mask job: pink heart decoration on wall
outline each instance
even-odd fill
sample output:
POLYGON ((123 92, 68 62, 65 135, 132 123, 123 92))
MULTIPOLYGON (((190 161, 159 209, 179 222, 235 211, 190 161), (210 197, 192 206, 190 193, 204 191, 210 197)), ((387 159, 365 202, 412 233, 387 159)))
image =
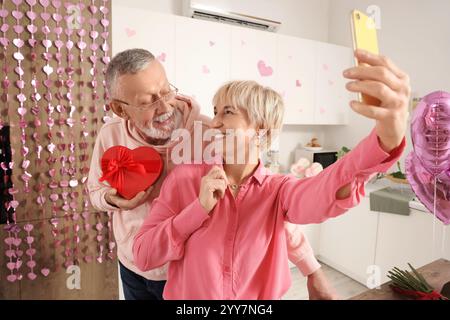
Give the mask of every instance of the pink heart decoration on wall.
POLYGON ((210 72, 209 68, 205 65, 203 65, 202 68, 202 73, 205 74, 209 74, 210 72))
POLYGON ((126 29, 125 27, 125 31, 128 37, 134 37, 132 36, 136 35, 136 30, 132 29, 127 27, 126 29))
POLYGON ((158 57, 157 55, 157 59, 161 62, 165 62, 166 57, 166 53, 165 52, 161 53, 158 57))
POLYGON ((272 67, 268 66, 263 60, 259 60, 257 66, 258 70, 260 75, 264 77, 269 76, 270 76, 273 74, 273 70, 272 67))

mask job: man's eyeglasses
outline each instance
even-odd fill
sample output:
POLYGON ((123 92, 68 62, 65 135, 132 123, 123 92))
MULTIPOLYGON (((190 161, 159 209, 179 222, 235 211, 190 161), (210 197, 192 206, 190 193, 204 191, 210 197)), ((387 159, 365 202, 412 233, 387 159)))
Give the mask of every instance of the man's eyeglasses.
POLYGON ((148 104, 139 106, 135 106, 127 102, 117 99, 112 99, 115 101, 129 106, 134 108, 139 111, 147 111, 154 107, 159 107, 162 103, 166 103, 171 100, 175 98, 178 93, 178 88, 177 88, 171 84, 169 84, 170 88, 169 92, 165 94, 159 99, 155 101, 148 104))

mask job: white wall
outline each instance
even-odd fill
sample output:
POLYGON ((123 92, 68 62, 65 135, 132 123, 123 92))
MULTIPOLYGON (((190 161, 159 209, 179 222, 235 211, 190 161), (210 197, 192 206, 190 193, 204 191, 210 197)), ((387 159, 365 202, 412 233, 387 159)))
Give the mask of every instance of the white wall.
MULTIPOLYGON (((418 0, 334 0, 330 2, 329 33, 328 42, 351 47, 351 34, 349 30, 349 12, 354 8, 365 11, 368 6, 375 4, 381 8, 381 28, 378 33, 380 49, 381 53, 390 57, 396 64, 410 75, 412 90, 414 94, 420 97, 436 90, 443 90, 450 91, 450 21, 449 17, 450 9, 450 0, 432 0, 428 1, 418 0)), ((351 112, 350 125, 345 127, 327 127, 325 133, 328 143, 339 146, 346 145, 352 147, 373 127, 373 122, 351 112)), ((402 158, 402 166, 404 169, 404 158, 411 149, 408 128, 408 147, 402 158)))
POLYGON ((182 0, 112 0, 112 7, 113 11, 116 5, 123 6, 145 9, 163 13, 170 14, 181 15, 182 9, 182 0))
MULTIPOLYGON (((250 12, 256 16, 270 19, 282 22, 282 25, 278 33, 321 41, 327 41, 328 37, 328 16, 329 0, 221 0, 224 4, 222 9, 226 9, 226 3, 230 3, 239 2, 239 7, 250 12)), ((182 0, 114 0, 112 6, 118 5, 146 9, 159 12, 178 15, 182 15, 182 0)), ((218 0, 213 1, 218 4, 218 0)))
MULTIPOLYGON (((257 16, 271 18, 283 22, 278 33, 309 39, 326 42, 328 38, 328 30, 329 0, 249 0, 239 1, 247 7, 252 8, 252 12, 257 16)), ((280 161, 283 170, 288 170, 290 165, 294 158, 294 149, 308 142, 311 138, 317 137, 321 143, 324 141, 324 126, 286 126, 283 131, 280 137, 280 161)), ((124 6, 144 9, 169 14, 181 15, 182 11, 182 0, 114 0, 112 3, 112 11, 117 6, 124 6)))

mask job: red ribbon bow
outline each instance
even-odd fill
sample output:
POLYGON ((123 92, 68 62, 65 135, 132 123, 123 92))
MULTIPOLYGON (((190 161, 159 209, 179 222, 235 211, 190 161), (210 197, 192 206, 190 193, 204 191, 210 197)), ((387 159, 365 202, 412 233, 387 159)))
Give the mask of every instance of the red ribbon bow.
POLYGON ((111 183, 110 184, 116 187, 118 192, 121 193, 122 189, 124 186, 124 179, 125 171, 131 171, 144 174, 147 172, 143 164, 138 163, 134 161, 133 157, 127 149, 119 149, 118 152, 117 159, 109 159, 111 160, 102 159, 102 168, 107 168, 103 170, 103 174, 99 181, 101 182, 107 180, 111 183))

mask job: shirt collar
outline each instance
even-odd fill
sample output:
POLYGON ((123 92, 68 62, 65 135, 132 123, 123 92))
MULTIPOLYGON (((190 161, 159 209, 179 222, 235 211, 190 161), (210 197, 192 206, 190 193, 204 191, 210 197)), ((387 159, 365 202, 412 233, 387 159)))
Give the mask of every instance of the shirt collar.
MULTIPOLYGON (((270 170, 265 167, 262 160, 260 158, 258 164, 258 165, 252 176, 251 176, 249 180, 251 179, 255 179, 258 183, 261 186, 267 176, 271 174, 270 170)), ((209 157, 205 161, 210 165, 217 165, 221 167, 223 170, 223 158, 219 155, 215 155, 217 156, 209 157)))
MULTIPOLYGON (((248 180, 249 181, 252 179, 256 180, 256 181, 260 186, 263 183, 266 176, 270 174, 268 171, 268 169, 264 167, 263 162, 259 158, 259 162, 257 167, 253 174, 248 180)), ((222 158, 214 158, 215 160, 213 164, 218 165, 223 169, 223 163, 222 158)))
POLYGON ((259 161, 259 163, 257 168, 254 173, 252 177, 260 184, 261 186, 266 176, 268 175, 267 168, 264 167, 263 163, 260 158, 259 161))

